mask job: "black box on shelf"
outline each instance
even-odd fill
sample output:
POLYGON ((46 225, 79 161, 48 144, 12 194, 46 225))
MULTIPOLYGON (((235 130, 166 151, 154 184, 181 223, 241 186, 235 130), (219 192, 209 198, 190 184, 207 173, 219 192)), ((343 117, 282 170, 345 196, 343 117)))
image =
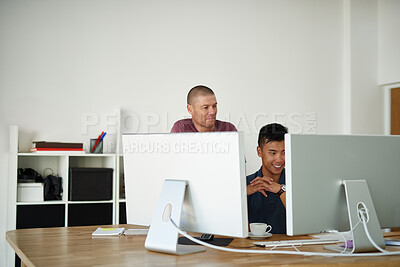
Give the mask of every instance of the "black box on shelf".
POLYGON ((16 229, 36 228, 55 227, 65 227, 65 204, 51 204, 49 205, 17 205, 17 210, 16 229))
POLYGON ((113 220, 113 203, 89 203, 79 204, 81 203, 75 204, 68 204, 68 226, 75 226, 98 225, 111 225, 113 220))
POLYGON ((70 168, 69 175, 69 200, 74 201, 84 201, 107 200, 112 200, 113 184, 113 169, 109 168, 74 168, 70 168))

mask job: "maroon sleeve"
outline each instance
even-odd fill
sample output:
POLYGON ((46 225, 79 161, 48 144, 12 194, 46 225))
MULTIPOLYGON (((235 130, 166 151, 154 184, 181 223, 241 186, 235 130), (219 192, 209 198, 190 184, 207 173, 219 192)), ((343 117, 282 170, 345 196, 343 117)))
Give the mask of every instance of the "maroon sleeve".
POLYGON ((236 127, 232 124, 230 123, 229 122, 230 126, 229 129, 230 127, 230 131, 237 131, 236 127))
POLYGON ((214 131, 237 131, 236 127, 232 124, 228 122, 221 121, 217 121, 216 123, 216 127, 214 131))
POLYGON ((173 127, 172 127, 170 132, 173 133, 183 132, 182 125, 178 122, 180 121, 178 121, 174 123, 173 127))

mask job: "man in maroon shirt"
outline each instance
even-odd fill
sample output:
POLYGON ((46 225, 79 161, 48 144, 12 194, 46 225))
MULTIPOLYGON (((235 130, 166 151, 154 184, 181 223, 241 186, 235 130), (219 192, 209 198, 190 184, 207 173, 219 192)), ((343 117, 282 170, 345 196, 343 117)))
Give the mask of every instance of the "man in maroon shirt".
POLYGON ((237 131, 236 127, 232 123, 216 120, 217 110, 217 101, 214 93, 211 89, 203 85, 199 85, 192 88, 189 92, 187 98, 187 109, 193 118, 189 119, 183 119, 175 122, 170 132, 202 132, 225 131, 237 131))
MULTIPOLYGON (((217 101, 214 92, 209 88, 203 85, 199 85, 192 88, 187 95, 187 109, 193 118, 189 119, 182 119, 174 123, 174 124, 171 130, 172 133, 183 132, 210 132, 233 131, 237 131, 236 127, 231 123, 222 121, 216 120, 217 110, 217 101)), ((202 234, 199 240, 208 241, 214 238, 212 234, 202 234)))

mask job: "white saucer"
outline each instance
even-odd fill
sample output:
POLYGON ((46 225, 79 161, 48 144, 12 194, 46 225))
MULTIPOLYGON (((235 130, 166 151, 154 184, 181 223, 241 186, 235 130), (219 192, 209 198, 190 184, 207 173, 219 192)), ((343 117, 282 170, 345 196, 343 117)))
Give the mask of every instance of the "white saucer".
POLYGON ((272 234, 270 233, 265 233, 264 235, 256 236, 251 233, 250 231, 248 235, 250 239, 261 240, 261 239, 265 239, 272 236, 272 234))

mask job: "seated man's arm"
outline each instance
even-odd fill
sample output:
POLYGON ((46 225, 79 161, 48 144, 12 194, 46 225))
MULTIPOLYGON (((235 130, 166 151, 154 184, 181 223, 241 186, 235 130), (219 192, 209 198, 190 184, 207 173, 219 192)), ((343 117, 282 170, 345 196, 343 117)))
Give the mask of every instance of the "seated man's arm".
POLYGON ((283 206, 284 204, 285 210, 286 208, 286 192, 283 192, 280 196, 280 198, 282 202, 283 206))
MULTIPOLYGON (((262 193, 266 198, 267 196, 266 190, 267 191, 274 193, 278 193, 280 190, 282 186, 281 184, 274 182, 272 178, 267 177, 263 176, 265 177, 258 177, 251 181, 249 185, 247 185, 247 195, 250 195, 255 193, 258 192, 262 193)), ((280 198, 282 202, 286 209, 286 192, 283 192, 280 196, 280 198)))

